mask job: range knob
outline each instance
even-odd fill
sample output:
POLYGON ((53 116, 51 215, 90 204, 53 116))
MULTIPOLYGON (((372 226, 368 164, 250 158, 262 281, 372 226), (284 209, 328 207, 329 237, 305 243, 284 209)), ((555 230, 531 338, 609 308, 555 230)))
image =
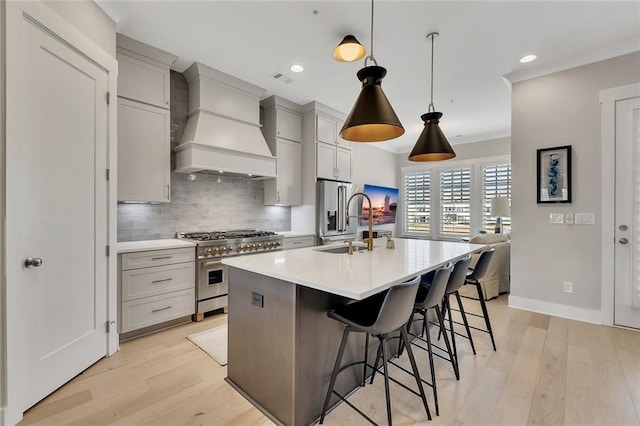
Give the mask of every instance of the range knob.
POLYGON ((227 247, 222 247, 220 250, 222 254, 226 253, 227 251, 227 247))
POLYGON ((261 249, 263 247, 262 243, 259 243, 258 245, 258 249, 261 249))
POLYGON ((215 248, 213 248, 213 254, 216 255, 220 253, 220 249, 217 247, 215 248))
POLYGON ((243 251, 245 247, 243 246, 245 245, 239 245, 238 247, 238 251, 241 252, 243 251))
POLYGON ((204 251, 203 250, 205 256, 207 256, 211 255, 211 248, 205 248, 204 251))
POLYGON ((276 247, 278 247, 282 244, 278 241, 277 241, 274 243, 276 247))
POLYGON ((265 244, 265 248, 267 249, 271 248, 271 244, 270 242, 266 242, 265 244))
POLYGON ((234 250, 233 247, 227 247, 227 252, 230 253, 234 250))

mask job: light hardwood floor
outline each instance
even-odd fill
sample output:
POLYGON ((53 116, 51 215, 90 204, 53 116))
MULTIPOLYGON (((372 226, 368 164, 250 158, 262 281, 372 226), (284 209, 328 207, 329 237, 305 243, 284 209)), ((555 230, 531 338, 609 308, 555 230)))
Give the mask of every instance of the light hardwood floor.
MULTIPOLYGON (((419 399, 392 383, 391 389, 394 424, 563 425, 640 425, 640 333, 632 331, 594 325, 507 308, 505 295, 488 303, 499 351, 492 351, 488 334, 474 332, 477 354, 473 355, 467 341, 459 338, 461 380, 457 382, 447 361, 435 358, 441 415, 429 423, 419 399)), ((219 314, 199 323, 191 323, 124 343, 118 353, 97 363, 27 412, 21 424, 60 425, 110 425, 260 425, 272 423, 225 382, 226 371, 205 353, 186 339, 187 335, 226 323, 226 315, 219 314)), ((382 425, 386 423, 383 381, 379 377, 373 385, 358 390, 348 399, 382 425)), ((327 415, 325 425, 368 424, 344 403, 327 415)), ((421 374, 428 375, 426 352, 415 349, 421 374)), ((410 385, 416 384, 400 370, 392 366, 390 374, 410 385)), ((426 388, 430 406, 434 412, 431 388, 426 388)), ((477 302, 465 301, 467 309, 476 310, 477 302)), ((405 353, 399 363, 409 364, 405 353)))

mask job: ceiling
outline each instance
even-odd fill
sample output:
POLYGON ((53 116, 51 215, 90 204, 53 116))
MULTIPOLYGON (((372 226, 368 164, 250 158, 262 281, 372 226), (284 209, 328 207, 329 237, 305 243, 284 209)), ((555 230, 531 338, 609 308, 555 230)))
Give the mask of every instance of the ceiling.
MULTIPOLYGON (((413 1, 379 0, 375 2, 374 52, 377 63, 389 70, 382 86, 407 132, 399 138, 374 145, 393 152, 409 152, 423 127, 419 116, 428 111, 431 46, 425 36, 434 30, 441 34, 435 41, 434 105, 442 113, 441 128, 453 145, 510 136, 510 82, 516 81, 640 50, 640 1, 613 2, 609 1, 531 1, 413 1), (532 53, 539 57, 535 62, 519 64, 520 57, 532 53)), ((183 71, 196 60, 266 89, 268 95, 275 94, 301 104, 316 100, 348 114, 361 86, 355 75, 365 62, 341 63, 333 59, 332 50, 345 34, 353 34, 370 50, 370 1, 121 1, 97 0, 99 5, 116 21, 118 32, 180 56, 171 69, 183 71), (293 63, 304 65, 304 72, 297 74, 288 70, 293 63), (294 81, 288 83, 272 77, 279 72, 294 81)))

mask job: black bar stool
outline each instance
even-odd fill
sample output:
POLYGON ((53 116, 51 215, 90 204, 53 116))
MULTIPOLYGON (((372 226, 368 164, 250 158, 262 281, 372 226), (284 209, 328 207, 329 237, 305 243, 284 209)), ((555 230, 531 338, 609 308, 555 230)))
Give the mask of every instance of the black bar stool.
MULTIPOLYGON (((417 293, 413 311, 407 325, 407 330, 410 330, 415 314, 419 314, 422 317, 415 320, 423 320, 422 329, 422 335, 426 334, 426 340, 420 336, 410 333, 413 338, 427 343, 426 348, 418 345, 414 341, 410 342, 417 347, 428 352, 431 377, 431 383, 422 380, 432 388, 436 411, 436 415, 439 415, 439 408, 437 392, 437 387, 433 357, 435 355, 451 362, 453 369, 457 376, 458 369, 446 332, 444 337, 448 358, 434 352, 430 334, 428 327, 429 322, 427 316, 429 309, 434 309, 438 320, 437 324, 442 333, 445 329, 443 316, 440 306, 443 300, 448 281, 453 269, 453 265, 447 265, 436 270, 434 274, 428 274, 422 277, 422 283, 417 293)), ((401 341, 400 352, 402 352, 403 346, 401 341)), ((406 351, 409 353, 409 346, 406 351)))
MULTIPOLYGON (((453 355, 456 361, 456 378, 460 380, 459 367, 459 362, 455 335, 457 334, 462 337, 469 339, 473 353, 476 354, 475 348, 464 308, 461 301, 461 297, 458 290, 464 285, 471 260, 471 255, 457 261, 449 278, 445 292, 443 303, 443 308, 444 316, 448 315, 449 329, 451 336, 451 344, 453 351, 453 355), (452 315, 452 309, 450 303, 450 296, 455 295, 458 304, 463 323, 461 324, 453 320, 452 315), (466 336, 455 331, 454 324, 465 325, 466 336)), ((442 333, 440 329, 438 337, 439 340, 442 333)))
MULTIPOLYGON (((466 312, 466 314, 484 318, 486 328, 482 329, 477 327, 469 326, 472 329, 487 333, 490 335, 491 340, 494 351, 496 351, 496 346, 484 295, 481 284, 479 280, 483 277, 487 270, 490 262, 494 253, 494 248, 482 252, 474 268, 469 270, 465 280, 465 285, 472 285, 476 287, 479 301, 482 311, 481 315, 476 313, 466 312)), ((462 295, 461 297, 469 299, 476 300, 475 298, 462 295)), ((461 309, 462 311, 462 304, 459 302, 461 309)))
MULTIPOLYGON (((375 424, 371 419, 356 407, 347 401, 345 397, 336 392, 334 388, 337 376, 343 370, 361 362, 357 362, 341 367, 342 358, 345 350, 348 337, 351 332, 360 332, 377 337, 380 342, 378 348, 378 358, 382 355, 385 384, 385 390, 388 425, 392 424, 390 395, 389 390, 389 379, 399 384, 415 394, 421 397, 428 419, 432 419, 422 384, 413 354, 408 346, 407 349, 413 372, 420 393, 418 393, 388 376, 388 364, 390 357, 388 343, 391 333, 400 331, 401 340, 409 346, 409 342, 405 326, 411 313, 420 281, 420 276, 412 280, 390 288, 387 292, 375 295, 363 300, 342 306, 328 313, 329 317, 343 323, 345 327, 329 385, 319 423, 322 424, 329 406, 331 394, 334 393, 341 399, 371 423, 375 424)), ((366 347, 365 352, 363 384, 366 378, 366 367, 372 368, 374 372, 378 368, 367 364, 366 347)))

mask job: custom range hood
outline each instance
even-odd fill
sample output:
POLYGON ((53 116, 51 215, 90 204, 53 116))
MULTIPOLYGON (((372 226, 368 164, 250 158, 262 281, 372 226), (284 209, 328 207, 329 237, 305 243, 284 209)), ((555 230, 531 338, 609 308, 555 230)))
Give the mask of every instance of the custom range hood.
POLYGON ((189 114, 185 130, 179 145, 174 148, 175 156, 175 171, 183 173, 227 173, 251 178, 276 176, 276 159, 272 154, 260 130, 260 118, 259 101, 265 90, 217 70, 196 62, 184 72, 189 87, 189 114))

